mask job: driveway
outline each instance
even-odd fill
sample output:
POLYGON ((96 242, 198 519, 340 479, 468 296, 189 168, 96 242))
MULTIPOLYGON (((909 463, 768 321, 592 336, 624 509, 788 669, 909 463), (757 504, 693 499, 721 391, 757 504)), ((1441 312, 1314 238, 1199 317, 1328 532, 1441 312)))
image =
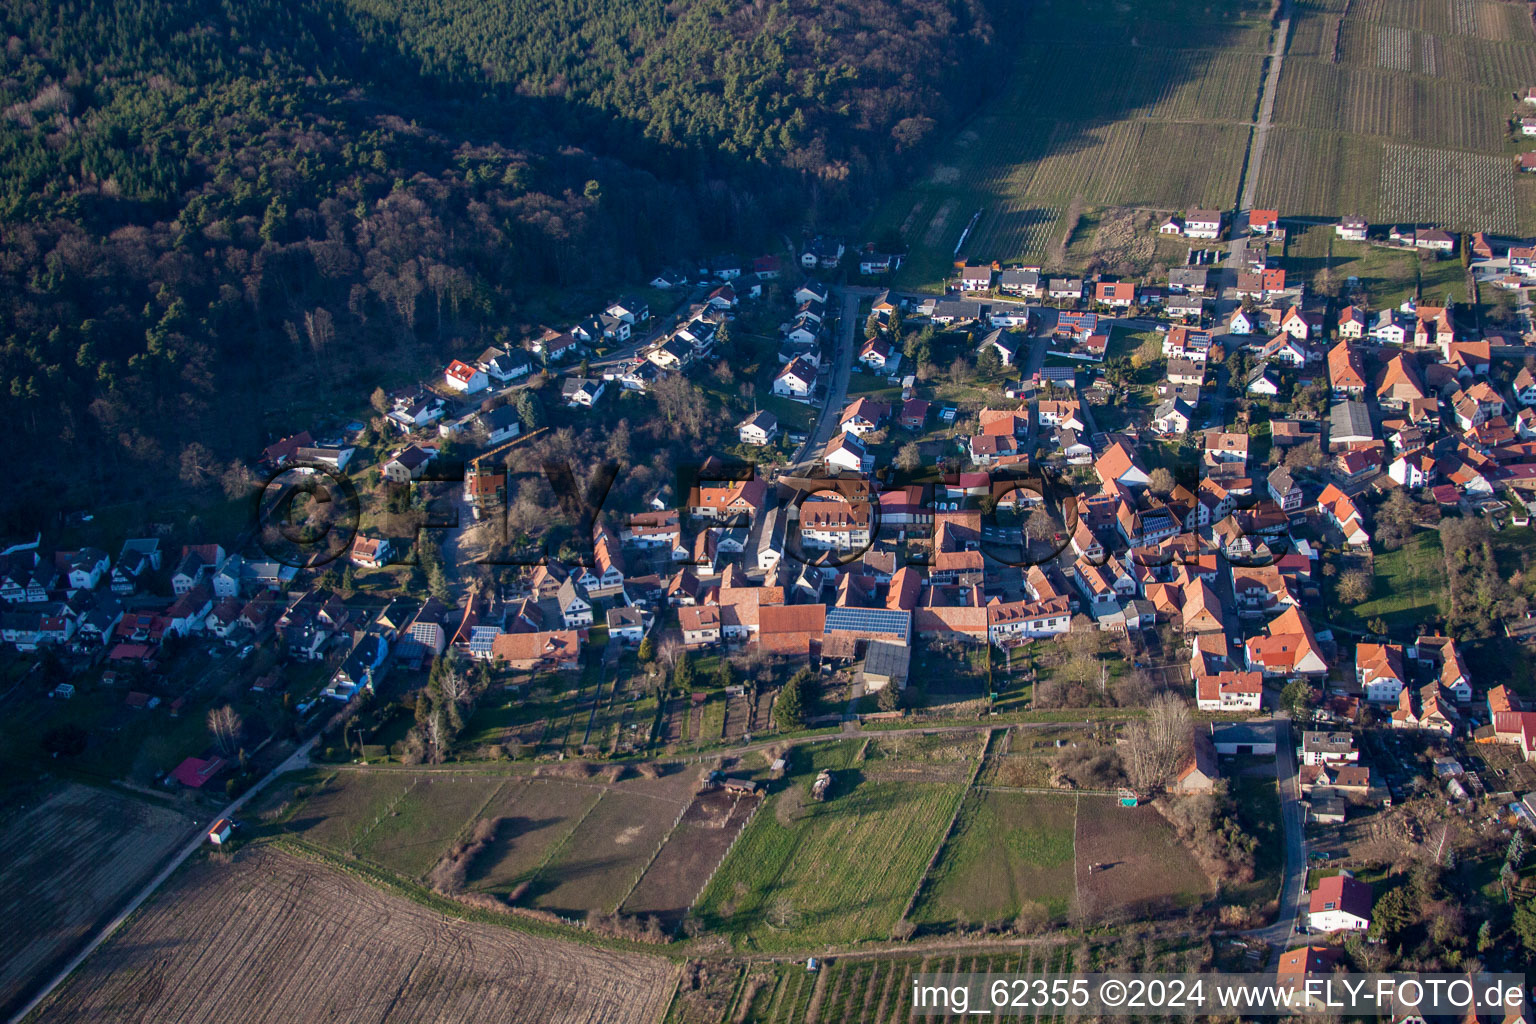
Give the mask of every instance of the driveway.
POLYGON ((1285 855, 1284 873, 1276 921, 1270 926, 1244 933, 1269 943, 1274 958, 1299 941, 1294 928, 1305 908, 1303 891, 1307 872, 1307 856, 1297 768, 1295 761, 1290 718, 1278 713, 1273 720, 1276 745, 1276 773, 1280 799, 1285 855))

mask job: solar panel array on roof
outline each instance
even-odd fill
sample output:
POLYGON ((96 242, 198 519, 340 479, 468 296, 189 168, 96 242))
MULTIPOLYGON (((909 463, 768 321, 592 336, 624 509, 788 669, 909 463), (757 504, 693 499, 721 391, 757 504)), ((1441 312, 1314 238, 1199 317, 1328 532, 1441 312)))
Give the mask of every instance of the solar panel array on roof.
POLYGON ((473 630, 468 646, 471 656, 489 658, 495 638, 503 632, 500 628, 493 626, 476 626, 473 630))
POLYGON ((904 641, 908 638, 910 623, 910 614, 904 611, 888 609, 854 608, 834 607, 827 610, 825 621, 824 634, 830 634, 837 630, 860 632, 877 632, 890 634, 904 641))

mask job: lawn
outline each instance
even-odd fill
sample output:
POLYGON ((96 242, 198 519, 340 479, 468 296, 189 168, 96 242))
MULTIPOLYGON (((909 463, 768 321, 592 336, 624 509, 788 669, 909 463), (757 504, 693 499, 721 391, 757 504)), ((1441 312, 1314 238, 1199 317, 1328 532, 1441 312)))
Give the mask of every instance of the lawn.
POLYGON ((670 831, 683 807, 633 793, 608 789, 534 878, 524 899, 541 909, 575 917, 587 912, 608 913, 615 911, 670 831))
POLYGON ((955 783, 869 782, 851 765, 850 744, 817 745, 803 770, 795 772, 756 815, 702 895, 696 909, 709 930, 727 934, 738 948, 761 950, 888 939, 945 831, 965 787, 955 783), (833 794, 824 802, 813 802, 808 791, 818 769, 833 768, 833 794))
POLYGON ((1237 817, 1244 831, 1259 840, 1255 855, 1255 877, 1251 882, 1227 887, 1223 894, 1224 900, 1235 905, 1268 902, 1277 899, 1284 863, 1284 843, 1279 823, 1279 800, 1275 778, 1240 775, 1229 781, 1229 790, 1235 802, 1237 817))
POLYGON ((482 818, 497 821, 497 828, 492 847, 472 865, 468 874, 469 887, 473 890, 506 893, 533 876, 598 801, 602 791, 597 788, 554 781, 536 780, 510 783, 483 811, 482 818))
POLYGON ((1053 918, 1066 917, 1074 900, 1074 834, 1077 798, 1070 795, 1057 796, 977 790, 967 796, 956 830, 925 884, 925 892, 913 914, 914 922, 948 928, 964 923, 1011 922, 1028 903, 1043 905, 1053 918))
POLYGON ((508 782, 499 779, 465 778, 450 774, 423 776, 416 784, 388 809, 378 823, 353 849, 359 856, 409 877, 422 878, 427 874, 443 853, 466 830, 468 825, 508 782))
POLYGON ((1289 278, 1310 283, 1321 269, 1332 269, 1336 283, 1341 286, 1351 277, 1356 277, 1369 296, 1371 309, 1395 307, 1421 289, 1425 302, 1441 303, 1448 293, 1456 302, 1465 300, 1465 274, 1458 259, 1427 259, 1414 252, 1339 239, 1331 224, 1296 227, 1288 238, 1283 266, 1289 278))
POLYGON ((1432 617, 1442 617, 1448 612, 1443 553, 1438 533, 1434 531, 1419 531, 1400 550, 1376 553, 1374 589, 1371 599, 1351 609, 1349 613, 1357 622, 1367 622, 1376 617, 1384 619, 1390 629, 1408 627, 1432 617))

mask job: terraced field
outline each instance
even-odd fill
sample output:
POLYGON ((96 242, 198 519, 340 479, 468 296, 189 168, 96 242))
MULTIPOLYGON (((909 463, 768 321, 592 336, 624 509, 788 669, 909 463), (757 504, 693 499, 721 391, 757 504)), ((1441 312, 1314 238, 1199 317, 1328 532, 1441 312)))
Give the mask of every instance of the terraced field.
POLYGON ((1432 223, 1458 231, 1481 230, 1510 234, 1536 230, 1530 183, 1517 180, 1507 122, 1517 111, 1513 93, 1536 80, 1536 34, 1525 5, 1476 0, 1306 0, 1298 8, 1276 99, 1273 131, 1258 180, 1257 202, 1289 214, 1331 216, 1358 213, 1375 222, 1432 223))
POLYGON ((1017 35, 1022 41, 1005 84, 979 114, 965 125, 925 178, 891 200, 872 220, 869 231, 897 229, 913 249, 901 283, 931 283, 942 278, 974 213, 982 215, 961 246, 960 255, 981 259, 1042 259, 1062 237, 1062 213, 1075 200, 1086 206, 1131 205, 1174 210, 1193 205, 1229 206, 1236 199, 1269 29, 1266 4, 1252 2, 1213 6, 1189 0, 1162 0, 1133 6, 1098 0, 1074 5, 1058 1, 1028 5, 1017 35))

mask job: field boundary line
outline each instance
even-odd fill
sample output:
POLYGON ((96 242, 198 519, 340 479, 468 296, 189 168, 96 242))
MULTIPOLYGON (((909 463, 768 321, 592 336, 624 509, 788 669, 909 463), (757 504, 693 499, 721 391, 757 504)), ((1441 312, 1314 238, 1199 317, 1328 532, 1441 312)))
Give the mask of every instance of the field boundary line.
POLYGON ((1074 803, 1073 865, 1074 871, 1074 913, 1082 907, 1078 855, 1078 838, 1080 814, 1080 797, 1074 803))
POLYGON ((636 875, 633 881, 614 906, 613 913, 617 914, 621 912, 624 904, 633 893, 658 856, 662 849, 678 828, 682 819, 695 800, 691 799, 682 806, 672 824, 663 835, 650 856, 636 875))
POLYGON ((525 880, 530 883, 535 882, 542 873, 552 861, 568 844, 573 835, 596 808, 607 794, 607 789, 600 790, 598 798, 582 815, 561 838, 559 842, 554 844, 539 864, 525 880))
POLYGON ((707 876, 687 908, 690 913, 697 905, 715 876, 728 858, 730 854, 768 800, 766 796, 758 802, 726 849, 717 863, 707 876))
POLYGON ((1110 797, 1117 797, 1121 795, 1118 790, 1076 789, 1065 789, 1045 787, 1022 787, 1002 786, 991 784, 977 784, 972 788, 984 792, 1015 793, 1036 795, 1110 797))
POLYGON ((420 775, 413 775, 410 785, 393 801, 387 806, 383 808, 380 814, 371 825, 366 828, 347 848, 347 852, 356 855, 357 848, 381 825, 383 820, 416 788, 420 781, 420 775))
POLYGON ((966 785, 962 789, 948 823, 898 918, 897 925, 906 922, 922 893, 935 864, 951 839, 962 810, 976 785, 976 781, 986 761, 985 751, 990 745, 996 730, 989 727, 981 756, 977 757, 966 785))

